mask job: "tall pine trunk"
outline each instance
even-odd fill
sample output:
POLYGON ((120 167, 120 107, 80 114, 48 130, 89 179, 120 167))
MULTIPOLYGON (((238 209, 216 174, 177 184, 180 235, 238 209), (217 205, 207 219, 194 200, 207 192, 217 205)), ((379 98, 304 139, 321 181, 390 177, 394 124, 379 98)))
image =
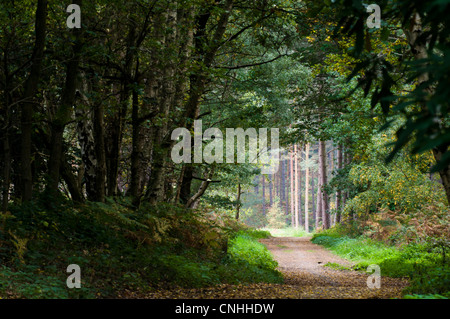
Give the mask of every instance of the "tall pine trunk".
MULTIPOLYGON (((336 224, 339 224, 341 221, 341 217, 342 201, 341 199, 342 195, 342 191, 339 185, 336 192, 336 224)), ((337 169, 338 171, 342 169, 343 161, 343 146, 339 144, 337 152, 337 169)))
MULTIPOLYGON (((309 229, 309 180, 309 171, 308 167, 305 167, 306 172, 305 173, 305 229, 308 233, 309 229)), ((308 161, 309 155, 310 144, 308 142, 305 147, 305 161, 308 161)))
POLYGON ((326 158, 327 160, 326 154, 326 150, 325 141, 319 141, 319 165, 321 182, 320 183, 320 191, 322 195, 321 198, 321 203, 322 223, 323 229, 328 229, 330 226, 330 221, 328 211, 328 196, 323 188, 327 183, 327 179, 326 158))
POLYGON ((265 216, 266 216, 266 212, 265 201, 266 203, 265 196, 265 177, 266 176, 262 175, 262 215, 265 216))
POLYGON ((291 222, 291 226, 294 227, 295 225, 295 204, 294 200, 295 196, 294 179, 294 166, 293 151, 291 146, 291 149, 289 153, 290 159, 290 204, 291 222))
POLYGON ((298 214, 299 226, 303 225, 303 220, 302 191, 302 173, 301 164, 302 158, 301 154, 302 150, 302 146, 299 145, 298 148, 298 196, 298 214))
POLYGON ((294 199, 294 216, 295 216, 294 220, 294 224, 295 228, 298 228, 299 224, 299 195, 298 197, 299 191, 299 186, 298 159, 298 147, 296 143, 294 146, 294 195, 293 193, 294 199))

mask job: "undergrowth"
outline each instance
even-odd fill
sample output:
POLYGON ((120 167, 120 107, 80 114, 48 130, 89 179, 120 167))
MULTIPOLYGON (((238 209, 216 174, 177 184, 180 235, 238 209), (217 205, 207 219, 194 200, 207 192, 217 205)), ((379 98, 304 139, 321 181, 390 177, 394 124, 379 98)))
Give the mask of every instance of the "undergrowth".
POLYGON ((187 211, 183 208, 171 205, 160 205, 156 207, 142 207, 138 210, 133 209, 131 203, 124 199, 116 200, 108 199, 106 203, 86 203, 81 205, 44 199, 33 203, 11 206, 8 213, 0 216, 0 298, 100 298, 119 297, 124 290, 145 292, 160 287, 201 287, 224 283, 280 282, 281 276, 275 269, 276 265, 269 254, 256 240, 271 234, 250 229, 225 216, 221 217, 207 212, 187 211), (78 264, 81 269, 81 289, 68 289, 65 281, 69 275, 66 270, 69 264, 78 264))

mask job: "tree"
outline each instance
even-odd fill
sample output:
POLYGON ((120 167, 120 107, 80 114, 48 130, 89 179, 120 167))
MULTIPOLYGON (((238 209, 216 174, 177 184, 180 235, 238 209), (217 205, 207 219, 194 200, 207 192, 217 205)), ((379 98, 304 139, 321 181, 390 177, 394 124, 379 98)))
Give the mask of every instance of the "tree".
POLYGON ((298 159, 299 155, 298 150, 298 145, 294 143, 294 168, 293 172, 294 176, 294 191, 292 195, 294 198, 294 224, 295 228, 298 228, 299 224, 299 193, 300 195, 299 186, 299 176, 300 178, 299 171, 298 159))
MULTIPOLYGON (((306 170, 305 177, 305 231, 309 231, 309 183, 310 185, 309 176, 309 168, 307 167, 304 169, 306 170)), ((305 161, 308 162, 310 145, 309 143, 306 143, 305 150, 305 161)))
POLYGON ((320 181, 320 185, 319 192, 322 192, 321 199, 321 203, 322 223, 323 229, 328 229, 330 226, 330 222, 328 208, 329 210, 328 195, 324 188, 327 183, 327 173, 326 154, 325 141, 319 141, 319 159, 320 181))
POLYGON ((271 228, 280 229, 285 227, 286 226, 285 219, 282 209, 280 207, 279 200, 278 198, 274 200, 273 204, 269 209, 267 215, 267 220, 268 222, 267 227, 271 228))
POLYGON ((34 106, 33 100, 37 92, 40 79, 43 61, 46 38, 47 8, 47 0, 38 0, 35 18, 35 38, 34 47, 31 58, 31 68, 27 79, 25 83, 23 98, 21 118, 21 182, 22 201, 28 201, 32 199, 33 183, 31 163, 32 165, 32 137, 34 106))
POLYGON ((295 196, 296 198, 295 184, 294 179, 295 181, 294 168, 294 160, 293 145, 289 153, 290 157, 290 175, 289 173, 290 179, 290 203, 291 221, 291 225, 295 227, 295 196))
MULTIPOLYGON (((66 126, 71 120, 73 111, 72 111, 75 100, 75 95, 78 85, 77 80, 79 76, 79 68, 82 46, 81 32, 79 28, 72 29, 74 39, 72 56, 68 59, 66 70, 66 76, 63 93, 62 94, 60 107, 56 111, 51 124, 51 145, 48 169, 49 170, 48 175, 49 180, 47 184, 47 192, 51 194, 56 194, 58 190, 58 186, 60 179, 60 169, 62 161, 64 139, 63 138, 63 134, 66 126)), ((79 6, 82 6, 82 1, 78 0, 73 2, 79 6)))
MULTIPOLYGON (((393 144, 393 149, 385 160, 392 161, 395 155, 410 143, 414 146, 410 149, 413 155, 432 150, 436 163, 433 167, 433 171, 439 172, 446 192, 448 202, 450 202, 450 165, 448 112, 450 99, 448 90, 449 56, 447 18, 450 11, 450 4, 443 2, 413 2, 405 0, 395 2, 383 1, 380 5, 385 13, 382 20, 386 22, 381 34, 388 34, 390 28, 395 28, 397 32, 396 37, 406 39, 403 44, 391 49, 401 57, 401 66, 390 61, 389 56, 379 55, 363 45, 370 42, 374 34, 364 28, 363 4, 345 0, 335 2, 334 9, 339 22, 335 29, 337 33, 353 36, 355 45, 354 55, 359 61, 348 78, 358 78, 358 86, 364 90, 366 96, 371 94, 371 106, 380 105, 385 115, 400 114, 406 119, 396 132, 397 138, 393 144), (398 90, 395 83, 408 83, 412 88, 406 91, 398 90)), ((395 122, 391 120, 386 123, 385 129, 395 122)), ((386 42, 391 38, 385 36, 386 42)))
MULTIPOLYGON (((342 196, 342 192, 341 189, 337 189, 336 194, 336 222, 338 225, 341 221, 342 196)), ((343 160, 343 146, 339 144, 337 152, 337 170, 342 170, 343 160)))

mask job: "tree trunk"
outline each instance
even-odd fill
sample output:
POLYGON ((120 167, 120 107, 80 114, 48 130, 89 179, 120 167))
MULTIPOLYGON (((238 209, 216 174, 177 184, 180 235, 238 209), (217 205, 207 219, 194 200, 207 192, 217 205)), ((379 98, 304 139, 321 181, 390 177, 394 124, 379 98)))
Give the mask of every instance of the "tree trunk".
POLYGON ((299 195, 299 186, 298 182, 299 177, 298 168, 298 147, 296 143, 294 146, 294 194, 293 192, 294 200, 294 206, 295 212, 294 227, 298 229, 299 223, 299 201, 298 203, 299 198, 298 193, 299 195))
POLYGON ((255 176, 254 181, 255 186, 254 189, 256 194, 259 194, 259 176, 255 176))
POLYGON ((301 154, 302 150, 302 146, 298 146, 298 213, 299 217, 298 218, 299 222, 299 226, 303 225, 303 216, 302 193, 302 189, 301 191, 302 183, 302 173, 301 164, 302 158, 301 154))
MULTIPOLYGON (((305 173, 305 229, 308 233, 309 231, 309 211, 308 213, 309 207, 309 171, 308 167, 305 167, 306 172, 305 173)), ((308 161, 309 155, 310 144, 308 142, 305 147, 305 161, 308 161)))
POLYGON ((273 204, 273 180, 274 178, 272 174, 270 174, 268 175, 269 183, 269 204, 271 208, 273 204))
POLYGON ((290 157, 290 202, 291 222, 291 226, 294 227, 295 225, 295 205, 294 201, 295 196, 294 179, 294 168, 293 170, 294 164, 293 153, 292 146, 291 149, 289 153, 290 157))
POLYGON ((316 202, 317 204, 315 217, 315 225, 316 229, 319 229, 319 224, 322 220, 322 210, 323 204, 322 206, 322 201, 321 182, 320 171, 319 169, 318 176, 317 194, 317 198, 316 202))
POLYGON ((191 208, 193 209, 197 208, 198 202, 198 201, 200 198, 205 192, 209 185, 211 181, 209 179, 205 179, 207 180, 202 181, 201 185, 198 190, 188 201, 186 205, 187 208, 191 208))
MULTIPOLYGON (((73 55, 67 64, 66 78, 60 106, 57 111, 51 125, 52 130, 51 135, 51 145, 50 156, 48 166, 48 176, 49 176, 46 190, 51 194, 56 194, 58 191, 58 187, 60 176, 60 169, 63 147, 63 136, 64 130, 67 124, 71 119, 73 114, 72 108, 75 100, 75 96, 77 85, 77 81, 79 74, 79 65, 82 46, 80 36, 81 30, 76 28, 73 31, 75 38, 75 43, 73 47, 73 55)), ((75 1, 73 2, 81 7, 83 1, 79 0, 75 1)))
POLYGON ((241 205, 240 201, 241 195, 241 184, 239 182, 238 186, 238 189, 236 203, 236 220, 239 220, 240 209, 241 205))
POLYGON ((66 183, 68 188, 73 202, 81 203, 84 202, 84 198, 82 193, 81 190, 81 183, 79 183, 77 176, 73 173, 71 165, 67 160, 65 154, 63 153, 61 160, 61 164, 60 168, 61 170, 60 175, 61 173, 61 177, 66 183))
MULTIPOLYGON (((204 66, 204 71, 199 72, 195 75, 191 75, 189 79, 190 84, 189 91, 189 97, 185 105, 185 110, 183 120, 179 123, 178 127, 186 127, 190 132, 193 128, 195 119, 199 118, 200 106, 200 101, 206 88, 209 76, 207 71, 211 66, 222 41, 233 6, 233 0, 227 0, 225 4, 223 13, 219 19, 215 32, 210 43, 205 42, 208 38, 206 34, 208 22, 211 16, 211 12, 212 8, 208 8, 205 12, 196 17, 197 26, 195 34, 193 36, 193 40, 195 48, 195 55, 200 57, 198 64, 204 66)), ((191 168, 185 172, 182 181, 181 186, 184 192, 191 188, 192 179, 191 168)), ((186 166, 192 166, 192 164, 186 164, 186 166)))
POLYGON ((321 180, 320 187, 321 187, 320 191, 322 194, 322 223, 323 229, 327 229, 330 227, 330 223, 328 211, 328 196, 323 188, 327 184, 327 180, 326 157, 326 149, 324 141, 319 141, 319 160, 320 176, 321 180))
POLYGON ((285 159, 281 158, 281 166, 280 185, 280 198, 281 196, 282 210, 283 208, 287 216, 288 214, 288 205, 286 193, 286 163, 285 159))
POLYGON ((92 201, 97 201, 100 196, 97 196, 98 190, 96 183, 97 164, 95 140, 94 139, 94 133, 93 117, 92 113, 88 111, 88 108, 96 107, 96 104, 92 105, 86 94, 92 91, 89 85, 89 80, 83 75, 83 95, 85 103, 82 107, 77 107, 75 110, 75 115, 78 120, 77 125, 78 140, 80 147, 81 157, 84 168, 83 170, 83 174, 85 182, 87 200, 92 201))
POLYGON ((93 134, 95 142, 94 147, 95 154, 96 158, 96 171, 95 178, 96 196, 96 200, 100 202, 104 202, 106 194, 106 163, 105 144, 104 121, 104 107, 101 101, 94 110, 93 119, 93 134))
POLYGON ((265 202, 265 177, 266 176, 262 175, 262 213, 264 217, 266 215, 265 202))
MULTIPOLYGON (((448 203, 450 203, 450 166, 447 166, 438 172, 442 181, 442 184, 446 193, 448 203)), ((434 158, 435 158, 438 163, 442 158, 443 154, 447 151, 447 147, 440 147, 438 148, 434 148, 433 151, 434 158)))
POLYGON ((128 191, 132 198, 136 200, 140 198, 142 194, 143 180, 144 179, 143 154, 144 140, 142 132, 141 125, 139 117, 139 96, 137 90, 133 90, 132 97, 132 149, 130 161, 131 161, 130 187, 128 191))
POLYGON ((21 177, 21 194, 23 203, 32 199, 33 186, 32 175, 32 157, 31 153, 32 145, 33 107, 34 102, 33 100, 37 92, 40 78, 44 53, 46 34, 47 8, 47 0, 38 0, 35 21, 35 42, 31 60, 32 60, 31 70, 25 84, 25 89, 23 98, 25 102, 22 104, 21 123, 21 165, 20 169, 21 177))
POLYGON ((311 171, 311 202, 312 216, 314 217, 314 221, 316 219, 315 212, 316 214, 315 201, 315 186, 314 173, 312 169, 311 171))
MULTIPOLYGON (((6 105, 6 126, 4 139, 3 146, 3 156, 4 166, 3 168, 4 172, 3 176, 4 180, 3 180, 2 203, 2 210, 5 215, 8 209, 9 197, 10 182, 11 162, 11 152, 9 138, 9 102, 6 105)), ((9 95, 6 91, 4 95, 9 95)))
MULTIPOLYGON (((341 222, 341 218, 342 200, 341 202, 342 192, 339 185, 337 188, 336 195, 336 224, 338 224, 341 222)), ((337 171, 342 170, 343 160, 343 146, 339 144, 337 152, 337 171)))
POLYGON ((4 101, 5 109, 4 118, 5 127, 4 129, 3 156, 3 160, 4 164, 3 169, 3 179, 2 202, 2 210, 5 215, 8 209, 9 199, 9 195, 11 179, 11 161, 10 132, 11 121, 10 116, 10 87, 9 89, 10 78, 8 70, 8 56, 5 51, 4 56, 4 62, 5 82, 4 101))

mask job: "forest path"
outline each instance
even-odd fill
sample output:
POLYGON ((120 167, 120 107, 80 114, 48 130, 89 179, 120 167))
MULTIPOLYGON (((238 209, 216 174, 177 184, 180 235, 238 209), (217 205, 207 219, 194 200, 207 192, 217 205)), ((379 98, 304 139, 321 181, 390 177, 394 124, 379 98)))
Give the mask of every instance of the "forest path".
POLYGON ((295 298, 341 299, 346 298, 357 299, 378 298, 382 299, 397 298, 401 297, 401 292, 407 284, 407 280, 385 277, 381 277, 381 285, 380 289, 370 289, 367 285, 367 281, 369 273, 347 269, 336 269, 325 266, 328 263, 338 264, 349 269, 353 263, 332 253, 321 246, 311 242, 309 237, 272 237, 260 240, 271 252, 279 265, 278 269, 282 272, 285 279, 285 289, 291 290, 290 294, 295 298))
MULTIPOLYGON (((351 270, 339 270, 324 266, 328 263, 335 263, 347 267, 352 266, 350 262, 333 254, 322 247, 311 242, 309 237, 273 237, 259 240, 270 250, 278 264, 279 271, 283 273, 285 280, 284 284, 274 284, 262 283, 243 285, 229 285, 225 284, 206 288, 166 290, 159 290, 152 293, 146 294, 144 298, 159 299, 169 298, 184 299, 308 299, 366 299, 373 298, 380 299, 401 298, 401 292, 407 284, 406 280, 382 277, 380 289, 368 289, 367 284, 368 273, 351 270)), ((143 298, 140 296, 126 296, 130 298, 143 298)))

